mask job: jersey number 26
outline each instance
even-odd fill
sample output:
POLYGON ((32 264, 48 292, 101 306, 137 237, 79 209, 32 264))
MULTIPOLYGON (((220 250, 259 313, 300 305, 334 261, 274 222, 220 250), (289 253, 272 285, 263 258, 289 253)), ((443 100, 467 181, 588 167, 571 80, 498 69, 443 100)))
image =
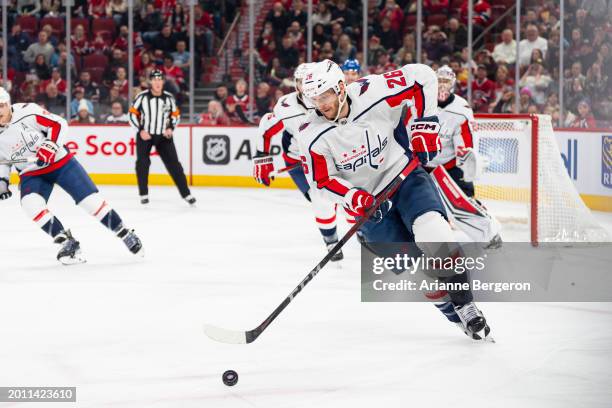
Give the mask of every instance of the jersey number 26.
POLYGON ((387 86, 390 88, 394 88, 396 84, 402 87, 406 86, 406 79, 403 75, 403 72, 400 70, 394 70, 396 71, 391 71, 384 74, 383 75, 387 80, 387 86))

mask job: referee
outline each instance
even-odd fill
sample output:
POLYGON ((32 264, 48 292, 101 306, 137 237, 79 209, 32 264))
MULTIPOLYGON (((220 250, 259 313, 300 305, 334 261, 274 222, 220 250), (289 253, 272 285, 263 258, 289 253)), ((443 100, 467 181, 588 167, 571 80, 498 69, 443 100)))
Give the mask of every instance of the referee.
POLYGON ((150 164, 150 152, 154 145, 159 155, 178 189, 182 198, 186 200, 190 205, 194 205, 196 201, 189 190, 182 166, 178 159, 176 149, 172 139, 174 128, 178 125, 180 118, 180 112, 173 97, 169 92, 163 91, 164 83, 164 75, 162 71, 156 69, 149 74, 150 84, 150 89, 142 92, 137 95, 132 106, 129 110, 130 123, 139 130, 136 139, 136 172, 141 204, 149 204, 148 191, 148 180, 150 164))

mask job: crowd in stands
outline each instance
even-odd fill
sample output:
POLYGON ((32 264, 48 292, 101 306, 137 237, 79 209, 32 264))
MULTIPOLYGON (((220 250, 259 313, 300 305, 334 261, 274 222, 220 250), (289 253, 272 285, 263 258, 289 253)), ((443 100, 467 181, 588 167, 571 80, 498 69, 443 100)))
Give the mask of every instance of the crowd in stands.
MULTIPOLYGON (((127 123, 128 95, 131 86, 133 96, 148 87, 148 73, 158 67, 166 75, 166 89, 176 96, 179 104, 187 97, 189 68, 191 52, 188 47, 189 10, 184 1, 170 0, 133 1, 133 34, 133 84, 129 83, 128 50, 129 37, 127 0, 74 0, 71 10, 71 30, 66 30, 66 9, 62 0, 9 0, 8 5, 7 53, 8 57, 7 83, 1 83, 11 94, 14 102, 36 102, 76 123, 127 123), (66 113, 67 70, 71 73, 71 95, 70 112, 66 113), (67 48, 67 36, 70 36, 70 49, 67 48)), ((200 0, 194 7, 195 42, 194 67, 197 79, 201 72, 203 58, 211 56, 225 29, 227 19, 232 19, 238 6, 237 0, 200 0)))
MULTIPOLYGON (((85 123, 119 122, 124 120, 130 87, 133 95, 148 87, 147 75, 154 67, 165 71, 168 90, 176 95, 180 103, 187 98, 190 55, 194 52, 196 79, 200 78, 206 58, 214 55, 228 26, 241 4, 240 0, 200 0, 195 7, 195 50, 188 50, 189 12, 184 0, 134 0, 134 65, 128 68, 128 35, 127 0, 75 0, 71 10, 71 27, 66 31, 64 2, 60 0, 9 0, 7 20, 8 83, 3 84, 17 102, 35 102, 74 121, 85 123), (67 70, 72 74, 70 112, 66 112, 67 70), (129 83, 129 69, 133 69, 134 83, 129 83), (71 39, 67 50, 67 34, 71 39)), ((468 73, 472 73, 472 101, 475 112, 514 113, 517 99, 520 113, 544 113, 552 115, 556 124, 560 114, 559 83, 563 89, 565 115, 561 125, 571 127, 611 126, 612 120, 612 0, 565 0, 564 38, 560 38, 560 13, 558 0, 527 0, 522 11, 520 55, 516 55, 513 0, 474 0, 473 25, 473 59, 469 58, 467 50, 467 0, 423 0, 423 28, 421 61, 435 68, 448 64, 457 74, 457 93, 467 97, 468 73), (564 50, 564 72, 560 73, 558 67, 561 46, 564 50), (519 95, 515 95, 514 77, 519 69, 519 95)), ((382 0, 367 9, 368 43, 367 61, 363 61, 362 38, 362 0, 314 0, 312 49, 314 61, 330 58, 340 64, 354 57, 369 68, 364 74, 380 73, 417 61, 415 29, 417 0, 382 0)), ((243 50, 237 55, 245 73, 251 52, 255 60, 255 95, 253 116, 247 109, 250 105, 246 81, 241 80, 218 87, 214 101, 201 118, 203 123, 253 123, 273 106, 279 97, 293 89, 293 71, 306 57, 306 36, 307 16, 305 0, 278 0, 268 9, 256 10, 267 14, 253 50, 243 50)))
MULTIPOLYGON (((527 1, 522 11, 520 53, 517 59, 513 1, 489 2, 485 0, 474 0, 473 23, 473 59, 469 58, 467 44, 468 0, 423 0, 423 19, 427 24, 423 30, 421 62, 431 65, 435 69, 442 65, 450 65, 457 77, 456 93, 467 98, 468 74, 472 73, 472 102, 475 113, 543 113, 551 115, 556 125, 560 117, 559 81, 562 80, 565 114, 561 125, 565 127, 611 127, 612 120, 612 0, 565 0, 564 39, 560 39, 560 13, 558 1, 527 1), (560 46, 564 47, 564 72, 559 73, 560 46), (515 95, 515 71, 519 69, 519 95, 515 95), (515 98, 519 101, 519 112, 515 111, 515 98)), ((297 65, 305 60, 306 40, 306 8, 304 0, 277 0, 268 13, 254 49, 256 94, 254 120, 270 109, 282 94, 293 90, 292 74, 297 65)), ((417 9, 415 0, 379 0, 379 5, 368 9, 368 36, 367 71, 362 75, 382 73, 416 61, 415 25, 417 9)), ((358 0, 319 1, 314 5, 312 50, 314 62, 327 58, 341 64, 348 58, 356 58, 363 63, 362 42, 362 2, 358 0)), ((236 84, 219 88, 210 109, 202 118, 203 123, 247 123, 248 95, 236 84)), ((249 52, 243 54, 242 68, 247 72, 249 52)))

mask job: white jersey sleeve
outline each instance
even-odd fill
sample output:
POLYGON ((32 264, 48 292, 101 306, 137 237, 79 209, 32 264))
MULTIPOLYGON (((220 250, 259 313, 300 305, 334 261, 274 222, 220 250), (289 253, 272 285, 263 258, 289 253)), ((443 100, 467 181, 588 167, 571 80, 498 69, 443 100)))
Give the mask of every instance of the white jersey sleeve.
POLYGON ((435 168, 439 165, 443 165, 447 168, 451 168, 455 166, 455 162, 457 150, 461 148, 474 148, 473 132, 474 114, 468 103, 464 98, 453 94, 452 99, 449 103, 438 108, 438 118, 441 126, 440 135, 440 139, 442 148, 440 152, 434 159, 427 163, 427 167, 435 168))
POLYGON ((29 173, 38 174, 42 172, 49 171, 62 165, 71 155, 62 145, 65 140, 68 127, 67 122, 62 118, 45 110, 37 104, 29 103, 12 104, 12 113, 11 122, 0 132, 0 159, 11 160, 26 159, 35 157, 37 151, 43 141, 50 140, 61 146, 56 155, 54 164, 40 166, 36 163, 22 163, 14 165, 21 176, 29 173))
POLYGON ((299 132, 299 127, 302 123, 308 112, 308 108, 298 99, 296 91, 280 98, 274 107, 273 112, 265 115, 260 122, 259 127, 259 134, 257 146, 257 150, 266 154, 270 154, 271 143, 271 139, 279 135, 284 136, 283 145, 283 149, 291 160, 299 160, 299 148, 294 137, 299 132))

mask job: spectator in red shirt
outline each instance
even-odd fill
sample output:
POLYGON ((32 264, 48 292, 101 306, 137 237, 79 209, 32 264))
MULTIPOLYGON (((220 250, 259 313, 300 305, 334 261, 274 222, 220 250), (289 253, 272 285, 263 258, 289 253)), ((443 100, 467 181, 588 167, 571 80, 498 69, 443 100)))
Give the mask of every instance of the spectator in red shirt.
POLYGON ((404 14, 400 7, 396 4, 395 0, 387 0, 385 4, 385 8, 380 12, 379 17, 380 22, 385 18, 389 18, 391 25, 391 29, 395 32, 400 33, 404 18, 404 14))
POLYGON ((90 53, 91 49, 89 43, 87 39, 83 25, 80 24, 75 27, 74 33, 71 37, 71 48, 74 53, 78 55, 85 55, 90 53))
POLYGON ((495 98, 495 84, 491 80, 487 78, 487 70, 486 66, 482 64, 478 66, 475 80, 472 83, 472 98, 474 111, 481 112, 487 112, 489 105, 495 98))
POLYGON ((208 108, 206 113, 201 114, 198 123, 202 125, 213 126, 226 126, 230 125, 230 120, 228 116, 224 111, 222 106, 220 102, 215 100, 211 100, 208 104, 208 108))
POLYGON ((55 67, 51 71, 51 78, 42 82, 40 88, 41 93, 46 91, 48 84, 54 84, 60 94, 65 95, 67 86, 65 80, 61 78, 61 74, 59 68, 55 67))
POLYGON ((246 116, 246 113, 248 109, 249 101, 249 96, 247 92, 247 82, 243 79, 239 79, 235 85, 235 93, 229 96, 226 101, 226 106, 231 121, 239 123, 250 123, 246 116))
POLYGON ((181 88, 184 84, 185 80, 183 70, 175 65, 172 56, 166 55, 164 58, 164 64, 162 68, 166 79, 166 83, 168 86, 170 92, 176 95, 176 94, 180 93, 181 88))
POLYGON ((579 102, 577 106, 578 114, 574 120, 570 123, 570 127, 575 128, 596 128, 597 126, 596 121, 591 111, 590 101, 585 98, 579 102))
POLYGON ((109 0, 88 0, 88 15, 94 18, 101 18, 106 16, 106 8, 109 0))
POLYGON ((116 72, 116 78, 113 82, 113 87, 118 87, 120 95, 127 98, 129 90, 129 82, 127 76, 127 72, 124 67, 119 67, 116 72))
MULTIPOLYGON (((472 20, 473 24, 473 38, 476 39, 491 22, 491 18, 492 12, 490 4, 484 0, 477 0, 473 5, 473 16, 472 20)), ((467 27, 468 19, 468 0, 465 0, 460 10, 462 21, 467 27)), ((476 43, 474 43, 474 47, 479 48, 482 43, 482 39, 476 43)))

